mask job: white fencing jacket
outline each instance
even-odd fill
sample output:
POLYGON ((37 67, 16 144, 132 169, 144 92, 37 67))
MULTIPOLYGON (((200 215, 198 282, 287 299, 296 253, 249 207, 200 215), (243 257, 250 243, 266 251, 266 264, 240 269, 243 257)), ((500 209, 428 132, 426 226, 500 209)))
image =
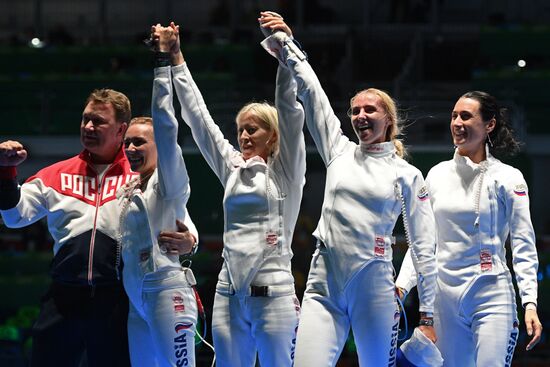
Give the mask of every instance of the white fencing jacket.
POLYGON ((155 141, 157 148, 157 166, 147 184, 147 189, 143 192, 134 184, 140 181, 133 181, 125 185, 117 192, 118 202, 121 209, 120 232, 124 265, 124 284, 130 296, 135 300, 141 297, 141 285, 144 275, 174 269, 181 269, 179 255, 166 253, 159 248, 158 237, 161 230, 176 230, 176 219, 182 220, 198 241, 197 230, 188 213, 186 207, 190 194, 189 179, 181 149, 177 142, 178 123, 176 119, 172 103, 173 97, 170 67, 161 67, 154 70, 155 76, 153 87, 152 108, 155 141), (133 292, 138 292, 135 296, 133 292))
MULTIPOLYGON (((506 238, 510 238, 513 264, 522 304, 532 303, 537 304, 537 277, 538 261, 535 243, 535 236, 529 213, 529 201, 527 185, 520 171, 499 161, 487 152, 487 159, 479 164, 474 163, 468 158, 455 153, 452 160, 439 163, 430 170, 426 179, 437 226, 437 255, 439 281, 450 287, 460 287, 471 282, 482 273, 500 274, 509 271, 506 264, 505 246, 506 238)), ((410 258, 406 258, 396 284, 408 291, 416 285, 414 270, 411 266, 410 258)))
POLYGON ((295 83, 288 70, 278 67, 275 103, 278 112, 279 126, 279 153, 265 162, 259 156, 244 161, 241 153, 230 144, 212 119, 201 94, 193 80, 186 63, 172 67, 175 89, 182 108, 182 117, 190 127, 194 138, 203 156, 225 188, 223 203, 224 211, 224 264, 218 280, 231 283, 238 297, 245 297, 251 285, 286 285, 294 283, 290 263, 292 255, 291 244, 295 224, 298 216, 305 178, 306 162, 305 144, 303 134, 303 111, 296 99, 295 83))
POLYGON ((327 248, 334 271, 331 275, 342 290, 359 271, 372 261, 379 260, 391 262, 392 258, 392 233, 403 206, 412 248, 415 254, 414 260, 420 274, 420 312, 433 312, 436 279, 434 221, 421 172, 398 156, 392 142, 369 145, 357 145, 342 134, 340 122, 334 113, 318 79, 307 60, 296 52, 290 41, 283 48, 285 62, 298 84, 298 98, 303 102, 308 128, 327 169, 327 176, 321 217, 314 234, 327 248))

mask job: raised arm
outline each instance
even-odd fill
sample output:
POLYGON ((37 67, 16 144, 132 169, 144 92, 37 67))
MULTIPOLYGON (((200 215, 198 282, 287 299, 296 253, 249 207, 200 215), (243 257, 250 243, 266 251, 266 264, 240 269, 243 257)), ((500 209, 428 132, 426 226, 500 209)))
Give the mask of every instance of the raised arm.
POLYGON ((15 207, 19 201, 20 197, 20 189, 16 179, 16 167, 26 159, 27 153, 23 146, 20 142, 8 140, 4 142, 0 143, 0 210, 6 210, 15 207))
POLYGON ((290 181, 303 181, 306 169, 306 153, 304 136, 303 132, 304 120, 304 111, 301 105, 296 99, 296 84, 288 69, 279 66, 277 73, 275 103, 278 113, 280 137, 279 158, 282 163, 282 170, 290 181))
POLYGON ((13 228, 23 227, 31 224, 44 217, 47 213, 46 204, 42 192, 43 182, 36 176, 31 177, 25 185, 19 187, 16 177, 16 167, 24 161, 27 157, 27 153, 22 144, 16 141, 9 140, 4 142, 0 143, 0 211, 3 219, 6 226, 13 228))
MULTIPOLYGON (((276 32, 265 39, 262 44, 267 51, 279 59, 290 71, 297 83, 297 94, 304 107, 306 123, 320 154, 326 165, 330 164, 333 158, 340 154, 349 140, 342 134, 340 122, 331 107, 328 98, 323 90, 317 77, 303 53, 299 48, 291 36, 284 32, 276 32)), ((267 14, 262 13, 260 20, 262 26, 275 28, 278 26, 282 28, 282 20, 274 19, 267 14)), ((290 30, 286 24, 284 26, 290 30)))
MULTIPOLYGON (((181 105, 181 114, 184 121, 191 129, 193 137, 204 158, 223 184, 224 185, 236 162, 242 161, 240 153, 230 144, 212 118, 207 108, 203 98, 198 88, 193 79, 185 61, 179 43, 179 33, 176 33, 177 37, 177 43, 171 49, 171 59, 173 80, 172 80, 177 97, 181 105)), ((179 28, 172 23, 171 26, 179 32, 179 28)))
MULTIPOLYGON (((302 106, 297 100, 297 85, 289 69, 279 64, 276 80, 275 103, 278 114, 280 138, 279 153, 279 157, 282 163, 282 169, 290 181, 303 181, 306 168, 306 160, 305 143, 303 134, 304 116, 304 111, 302 106)), ((269 30, 263 33, 268 33, 280 31, 292 37, 291 30, 277 13, 269 12, 261 12, 259 20, 262 30, 269 30)))
MULTIPOLYGON (((177 142, 178 130, 178 124, 173 106, 173 97, 172 82, 170 66, 157 66, 154 70, 154 77, 152 95, 152 104, 151 108, 154 128, 154 133, 158 156, 157 165, 161 193, 168 199, 185 195, 187 201, 190 194, 189 179, 181 149, 177 142)), ((152 27, 153 38, 158 39, 158 51, 168 53, 175 42, 176 35, 173 27, 163 27, 158 25, 152 27)))

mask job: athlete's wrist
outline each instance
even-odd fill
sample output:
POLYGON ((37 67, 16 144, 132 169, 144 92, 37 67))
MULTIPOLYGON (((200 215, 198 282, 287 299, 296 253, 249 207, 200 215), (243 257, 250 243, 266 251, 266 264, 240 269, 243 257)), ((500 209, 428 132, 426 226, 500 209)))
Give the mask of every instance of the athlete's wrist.
POLYGON ((15 178, 17 175, 17 171, 15 166, 0 166, 0 179, 10 180, 15 178))
POLYGON ((170 66, 171 64, 171 55, 169 52, 161 51, 156 51, 154 55, 154 64, 155 68, 159 67, 163 67, 170 66))
POLYGON ((198 243, 194 235, 191 234, 191 235, 193 238, 193 244, 189 252, 183 254, 180 256, 189 257, 195 255, 198 249, 198 243))
POLYGON ((177 66, 183 64, 185 60, 184 59, 182 52, 178 48, 178 51, 176 52, 171 52, 171 65, 173 66, 177 66))

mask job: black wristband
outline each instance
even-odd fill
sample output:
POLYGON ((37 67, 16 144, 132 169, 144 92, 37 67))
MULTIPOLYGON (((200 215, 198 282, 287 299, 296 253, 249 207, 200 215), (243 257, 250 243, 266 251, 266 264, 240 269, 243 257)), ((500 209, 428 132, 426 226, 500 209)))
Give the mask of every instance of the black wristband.
POLYGON ((170 66, 171 64, 171 56, 170 52, 164 52, 157 51, 154 55, 154 64, 155 68, 158 67, 163 67, 170 66))
POLYGON ((6 210, 14 208, 18 203, 20 199, 21 195, 19 186, 16 177, 12 179, 0 179, 0 210, 6 210))
POLYGON ((421 318, 419 322, 419 326, 429 326, 433 327, 434 323, 434 322, 433 318, 421 318))

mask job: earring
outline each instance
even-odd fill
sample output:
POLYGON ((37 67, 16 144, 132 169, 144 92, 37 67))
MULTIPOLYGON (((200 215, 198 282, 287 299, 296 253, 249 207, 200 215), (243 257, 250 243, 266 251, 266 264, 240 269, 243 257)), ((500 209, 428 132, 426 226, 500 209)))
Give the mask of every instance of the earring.
POLYGON ((487 136, 488 144, 489 142, 490 147, 494 147, 494 146, 489 134, 487 136))

